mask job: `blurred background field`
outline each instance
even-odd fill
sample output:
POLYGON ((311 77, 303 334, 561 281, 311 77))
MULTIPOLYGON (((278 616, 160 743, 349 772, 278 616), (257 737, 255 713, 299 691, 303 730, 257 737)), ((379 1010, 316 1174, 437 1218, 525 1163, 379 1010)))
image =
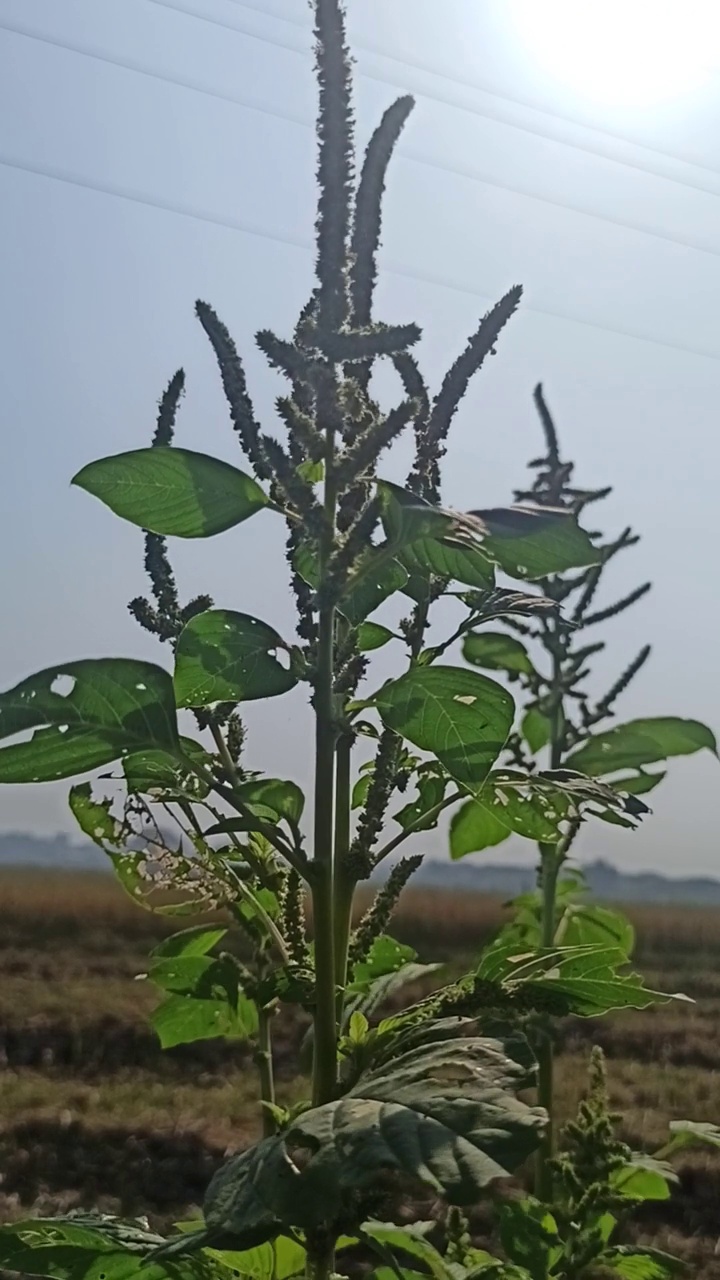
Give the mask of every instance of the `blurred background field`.
MULTIPOLYGON (((0 1217, 5 1221, 31 1212, 49 1214, 79 1207, 131 1214, 146 1212, 162 1228, 196 1210, 209 1178, 229 1150, 240 1148, 257 1137, 254 1066, 244 1045, 214 1041, 163 1052, 145 1018, 157 997, 143 977, 149 948, 178 924, 142 911, 103 873, 2 870, 0 876, 0 1217)), ((671 1118, 720 1122, 720 912, 715 908, 661 906, 627 908, 637 930, 637 962, 652 986, 693 996, 695 1004, 672 1003, 595 1022, 575 1022, 563 1029, 559 1078, 562 1111, 569 1117, 583 1091, 589 1047, 598 1042, 608 1055, 613 1101, 623 1113, 622 1137, 648 1151, 662 1144, 671 1118)), ((690 1152, 678 1166, 680 1181, 669 1203, 644 1207, 633 1236, 682 1254, 697 1280, 720 1279, 720 1153, 690 1152)), ((498 898, 421 889, 407 892, 393 932, 416 948, 422 959, 449 961, 448 974, 461 970, 503 921, 504 909, 498 898)), ((275 1027, 276 1065, 281 1096, 302 1096, 303 1082, 292 1077, 303 1027, 282 1011, 275 1027)))

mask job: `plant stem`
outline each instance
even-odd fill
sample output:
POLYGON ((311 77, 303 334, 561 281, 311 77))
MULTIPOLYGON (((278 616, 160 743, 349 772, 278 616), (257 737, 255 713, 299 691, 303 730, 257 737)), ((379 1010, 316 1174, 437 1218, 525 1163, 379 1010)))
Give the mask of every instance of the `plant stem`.
MULTIPOLYGON (((314 1024, 313 1104, 321 1105, 334 1097, 337 1080, 337 1023, 336 1014, 334 864, 335 820, 334 816, 336 731, 334 710, 334 650, 335 608, 324 603, 319 610, 317 668, 314 685, 315 739, 314 842, 311 886, 312 890, 315 951, 316 997, 314 1024)), ((333 374, 333 392, 326 432, 324 509, 327 525, 319 546, 320 591, 324 584, 324 574, 335 540, 337 499, 334 475, 335 432, 333 424, 337 393, 333 374)))
MULTIPOLYGON (((537 1048, 538 1072, 538 1104, 547 1111, 548 1122, 542 1136, 536 1159, 536 1179, 535 1194, 541 1201, 552 1204, 553 1194, 553 1177, 550 1162, 553 1158, 555 1142, 554 1107, 554 1049, 550 1019, 545 1017, 537 1048)), ((541 946, 552 947, 555 935, 556 893, 558 875, 562 860, 561 851, 552 845, 545 845, 541 847, 542 885, 542 919, 541 946)))
POLYGON ((335 840, 334 938, 336 997, 336 1012, 338 1028, 342 1022, 344 991, 347 979, 347 961, 356 883, 356 878, 348 865, 348 858, 351 842, 351 764, 352 738, 348 735, 343 735, 338 742, 336 755, 335 840))
MULTIPOLYGON (((255 1058, 258 1069, 260 1084, 260 1101, 275 1104, 275 1093, 270 1026, 271 1014, 267 1008, 260 1007, 258 1011, 258 1047, 255 1058)), ((267 1137, 272 1136, 275 1132, 276 1127, 274 1118, 268 1108, 263 1106, 263 1135, 267 1137)))

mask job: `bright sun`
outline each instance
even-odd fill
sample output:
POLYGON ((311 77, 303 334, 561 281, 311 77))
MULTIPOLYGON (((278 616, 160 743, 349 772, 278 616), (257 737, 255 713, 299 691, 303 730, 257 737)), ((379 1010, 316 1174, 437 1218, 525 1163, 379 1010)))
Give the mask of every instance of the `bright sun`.
POLYGON ((697 88, 706 78, 720 46, 720 0, 509 0, 509 7, 516 30, 535 61, 557 80, 580 94, 609 105, 647 107, 697 88))

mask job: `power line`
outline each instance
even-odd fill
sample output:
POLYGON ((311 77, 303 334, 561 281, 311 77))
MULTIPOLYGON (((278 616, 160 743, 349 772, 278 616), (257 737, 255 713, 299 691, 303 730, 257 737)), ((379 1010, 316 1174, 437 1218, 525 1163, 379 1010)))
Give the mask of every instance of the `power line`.
MULTIPOLYGON (((0 167, 18 171, 120 199, 143 206, 295 248, 308 252, 312 251, 313 245, 309 237, 300 237, 280 232, 269 232, 257 225, 188 206, 184 207, 174 202, 125 190, 116 184, 89 179, 56 167, 43 166, 0 153, 0 167)), ((630 330, 618 328, 556 310, 523 305, 524 313, 562 321, 705 359, 720 362, 720 354, 684 344, 670 342, 630 330)), ((440 288, 478 299, 487 304, 492 299, 464 283, 460 283, 432 273, 409 268, 394 261, 382 261, 382 269, 391 275, 440 288)))
MULTIPOLYGON (((720 169, 632 140, 621 134, 547 109, 528 100, 501 93, 457 74, 451 77, 428 63, 407 59, 381 48, 355 42, 354 48, 358 51, 434 77, 482 94, 499 102, 529 110, 551 121, 557 121, 635 148, 664 160, 669 160, 711 175, 715 179, 720 179, 720 169)), ((509 127, 574 150, 580 151, 712 195, 718 195, 718 191, 694 182, 676 179, 647 166, 623 160, 610 152, 591 146, 583 146, 524 124, 495 115, 480 108, 455 101, 430 90, 421 90, 417 95, 464 112, 500 122, 509 127)), ((179 4, 172 0, 149 0, 157 5, 198 20, 269 43, 273 43, 303 56, 309 56, 307 50, 287 41, 274 41, 242 27, 197 11, 184 0, 179 4)), ((251 0, 231 0, 236 6, 310 33, 308 23, 269 10, 264 3, 255 3, 251 0)), ((397 90, 401 86, 374 72, 364 70, 360 73, 365 77, 397 90)))
MULTIPOLYGON (((398 147, 398 155, 414 164, 446 173, 529 200, 642 235, 698 253, 720 258, 720 250, 705 244, 697 243, 638 222, 631 222, 591 211, 570 203, 553 199, 518 185, 499 181, 468 167, 430 158, 403 143, 398 147)), ((294 114, 232 95, 209 89, 191 80, 158 72, 135 60, 131 61, 79 46, 53 36, 41 35, 17 24, 0 22, 0 28, 10 33, 125 70, 218 100, 243 109, 252 110, 310 130, 314 127, 312 123, 294 114)), ((262 36, 253 37, 275 46, 278 42, 262 36)), ((163 0, 152 0, 163 7, 176 8, 163 0)), ((684 187, 688 185, 673 179, 663 179, 684 187)), ((637 168, 629 163, 626 167, 637 168)))

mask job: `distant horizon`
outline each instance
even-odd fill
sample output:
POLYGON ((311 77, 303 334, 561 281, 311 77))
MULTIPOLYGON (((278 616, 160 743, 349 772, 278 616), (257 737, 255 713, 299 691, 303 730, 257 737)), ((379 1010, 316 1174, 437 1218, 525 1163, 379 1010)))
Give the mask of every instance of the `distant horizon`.
MULTIPOLYGON (((526 853, 516 845, 516 851, 497 855, 489 862, 486 853, 473 854, 455 862, 441 852, 428 851, 424 858, 424 868, 430 863, 445 867, 460 880, 469 873, 486 873, 535 871, 536 865, 532 852, 526 853)), ((113 872, 109 862, 102 863, 103 851, 88 838, 84 840, 81 833, 59 831, 50 836, 16 829, 0 830, 0 869, 13 867, 22 870, 23 862, 8 861, 9 850, 5 847, 15 840, 24 841, 36 846, 47 846, 49 851, 55 844, 81 855, 97 856, 99 864, 109 872, 113 872)), ((632 882, 644 878, 654 878, 672 884, 705 883, 720 886, 720 874, 716 876, 702 872, 670 873, 655 867, 625 868, 606 855, 587 855, 573 860, 585 873, 603 871, 632 882)), ((36 867, 53 868, 53 862, 38 862, 31 863, 36 867)))

